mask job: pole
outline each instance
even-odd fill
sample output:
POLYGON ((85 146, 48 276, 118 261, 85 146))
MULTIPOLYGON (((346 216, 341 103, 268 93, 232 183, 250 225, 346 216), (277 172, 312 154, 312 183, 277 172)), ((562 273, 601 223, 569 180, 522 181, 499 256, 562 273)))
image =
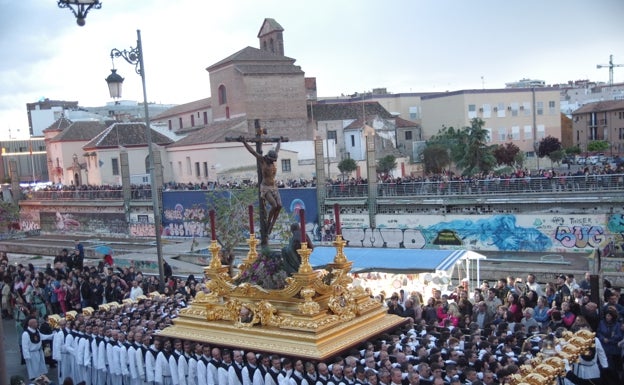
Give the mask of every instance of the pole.
POLYGON ((140 30, 137 30, 137 47, 139 59, 140 70, 140 74, 142 81, 142 87, 144 102, 144 107, 146 130, 146 138, 148 146, 148 151, 152 196, 152 200, 154 220, 154 226, 156 242, 157 259, 159 275, 159 289, 162 290, 165 284, 164 279, 164 262, 162 250, 161 232, 160 197, 159 186, 156 185, 156 175, 154 153, 152 142, 146 87, 145 69, 140 30))
POLYGON ((32 148, 32 139, 30 139, 29 142, 29 148, 31 164, 32 171, 33 183, 34 184, 36 183, 36 179, 35 170, 34 160, 32 148))

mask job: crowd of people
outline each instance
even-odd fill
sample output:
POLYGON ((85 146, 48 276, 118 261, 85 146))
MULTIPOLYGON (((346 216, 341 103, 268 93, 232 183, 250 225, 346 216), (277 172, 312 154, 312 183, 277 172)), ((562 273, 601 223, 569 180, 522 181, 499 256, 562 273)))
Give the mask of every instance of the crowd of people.
MULTIPOLYGON (((369 293, 387 307, 388 313, 406 318, 402 325, 325 362, 321 362, 241 349, 227 349, 197 341, 164 338, 157 333, 172 324, 179 310, 193 299, 197 290, 207 290, 202 281, 190 276, 185 280, 171 276, 170 270, 166 273, 168 281, 159 295, 153 293, 159 289, 158 278, 145 276, 132 268, 119 269, 102 263, 98 266, 83 265, 78 258, 66 258, 63 252, 52 266, 38 272, 31 266, 9 265, 5 259, 0 265, 0 275, 4 278, 2 310, 12 309, 30 379, 34 380, 48 371, 43 359, 57 368, 59 384, 69 378, 75 383, 102 385, 461 385, 505 385, 523 363, 535 356, 541 343, 568 330, 574 331, 585 328, 596 332, 595 348, 571 367, 567 379, 575 384, 589 384, 583 380, 602 380, 604 384, 622 384, 622 370, 624 298, 606 282, 600 304, 591 301, 589 275, 578 284, 572 275, 559 275, 556 282, 539 284, 531 273, 524 280, 509 277, 471 289, 464 280, 450 293, 435 288, 425 302, 422 294, 406 287, 386 298, 383 293, 369 293), (50 314, 62 314, 57 330, 53 330, 47 321, 50 314), (100 309, 100 304, 115 304, 107 309, 100 309), (6 303, 4 292, 9 293, 6 303)), ((67 255, 79 255, 78 250, 67 255)))

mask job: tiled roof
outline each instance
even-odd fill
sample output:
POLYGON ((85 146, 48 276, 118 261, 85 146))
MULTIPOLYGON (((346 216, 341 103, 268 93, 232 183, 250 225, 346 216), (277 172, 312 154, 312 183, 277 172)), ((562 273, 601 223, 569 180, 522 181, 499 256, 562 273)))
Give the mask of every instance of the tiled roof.
POLYGON ((268 33, 275 31, 284 31, 283 27, 274 19, 272 18, 265 18, 261 27, 258 33, 258 37, 260 37, 265 25, 268 25, 267 32, 268 33))
POLYGON ((178 116, 185 113, 198 111, 201 110, 208 110, 211 106, 211 97, 202 99, 183 104, 178 105, 166 110, 152 118, 153 121, 165 119, 174 116, 178 116))
POLYGON ((609 101, 604 101, 589 103, 584 105, 578 109, 572 112, 572 115, 581 114, 591 112, 600 112, 605 111, 624 110, 624 100, 607 100, 609 101))
POLYGON ((381 118, 386 119, 390 119, 394 117, 385 108, 375 101, 367 101, 369 102, 322 104, 313 104, 312 106, 308 105, 308 116, 314 116, 315 121, 326 121, 339 120, 358 119, 362 119, 363 109, 366 116, 377 115, 381 118), (313 108, 313 115, 310 114, 310 108, 313 108))
POLYGON ((226 142, 225 137, 236 137, 242 135, 249 135, 247 127, 247 120, 246 116, 236 118, 217 122, 216 122, 206 127, 191 133, 190 134, 167 147, 171 148, 202 144, 211 143, 215 143, 226 142))
POLYGON ((106 129, 106 125, 98 121, 76 121, 66 128, 51 140, 54 142, 83 141, 89 141, 106 129))
POLYGON ((68 127, 72 124, 72 121, 62 116, 62 117, 58 119, 48 127, 47 128, 43 130, 43 132, 56 131, 61 131, 68 127))
POLYGON ((248 46, 228 57, 206 68, 209 72, 222 66, 234 62, 238 64, 243 64, 240 62, 249 62, 249 64, 253 64, 253 62, 266 64, 266 62, 270 62, 274 64, 278 64, 282 62, 281 64, 291 64, 295 62, 295 59, 284 56, 277 55, 260 49, 248 46))
POLYGON ((397 128, 414 127, 418 127, 419 125, 418 123, 411 121, 398 117, 396 117, 395 120, 395 124, 397 128))
POLYGON ((259 75, 268 74, 280 75, 285 74, 304 74, 300 66, 296 66, 291 64, 263 65, 252 65, 236 65, 235 67, 237 71, 244 75, 251 75, 255 74, 259 75))
MULTIPOLYGON (((115 123, 107 128, 82 147, 86 150, 101 148, 113 148, 121 146, 128 147, 147 146, 146 128, 145 123, 115 123)), ((151 135, 152 143, 162 145, 172 144, 172 140, 156 131, 151 128, 151 135)))

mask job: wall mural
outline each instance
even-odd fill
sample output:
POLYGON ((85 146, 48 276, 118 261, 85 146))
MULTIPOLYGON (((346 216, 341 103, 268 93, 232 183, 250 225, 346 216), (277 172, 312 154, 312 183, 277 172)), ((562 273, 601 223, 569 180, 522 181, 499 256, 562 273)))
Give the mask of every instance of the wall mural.
POLYGON ((58 211, 54 212, 40 212, 40 227, 42 231, 54 233, 74 233, 119 234, 128 234, 128 224, 124 214, 108 213, 96 213, 98 214, 83 212, 58 211))
MULTIPOLYGON (((371 229, 367 212, 349 211, 341 215, 343 236, 350 246, 361 247, 418 248, 463 247, 478 251, 524 251, 549 253, 582 252, 590 251, 606 240, 621 242, 624 237, 624 213, 585 215, 569 215, 536 213, 476 215, 450 215, 378 214, 375 219, 378 228, 371 229)), ((147 212, 130 213, 132 219, 129 224, 121 207, 98 207, 60 205, 47 207, 33 206, 23 206, 20 213, 20 225, 23 232, 40 230, 50 233, 91 233, 127 235, 141 237, 154 237, 154 225, 149 223, 147 212)), ((208 209, 205 191, 172 191, 163 193, 163 237, 207 237, 206 220, 208 209)), ((320 241, 319 234, 316 192, 314 188, 298 189, 280 189, 284 211, 295 217, 299 209, 305 208, 306 214, 307 230, 315 241, 320 241)), ((319 219, 326 222, 334 217, 328 213, 319 219)))

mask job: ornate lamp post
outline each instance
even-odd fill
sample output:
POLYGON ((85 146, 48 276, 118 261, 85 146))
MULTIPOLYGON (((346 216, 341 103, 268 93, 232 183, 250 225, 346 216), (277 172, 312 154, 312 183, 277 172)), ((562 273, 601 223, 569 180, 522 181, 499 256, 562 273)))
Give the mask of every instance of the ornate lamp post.
POLYGON ((77 19, 77 24, 80 26, 84 26, 86 22, 85 20, 88 12, 92 9, 100 9, 102 5, 99 0, 58 0, 58 8, 69 8, 77 19))
MULTIPOLYGON (((141 76, 142 82, 144 108, 146 131, 146 138, 148 146, 149 168, 151 182, 153 213, 154 211, 154 225, 156 242, 160 287, 162 290, 164 283, 164 261, 162 251, 161 232, 162 224, 161 222, 159 186, 156 185, 156 173, 148 107, 148 101, 146 91, 146 86, 145 73, 140 30, 137 30, 137 46, 128 50, 119 50, 115 48, 111 50, 111 59, 121 57, 129 63, 135 65, 135 72, 141 76)), ((111 74, 105 79, 108 85, 111 98, 121 98, 121 93, 122 85, 124 78, 117 74, 113 68, 111 74)))

